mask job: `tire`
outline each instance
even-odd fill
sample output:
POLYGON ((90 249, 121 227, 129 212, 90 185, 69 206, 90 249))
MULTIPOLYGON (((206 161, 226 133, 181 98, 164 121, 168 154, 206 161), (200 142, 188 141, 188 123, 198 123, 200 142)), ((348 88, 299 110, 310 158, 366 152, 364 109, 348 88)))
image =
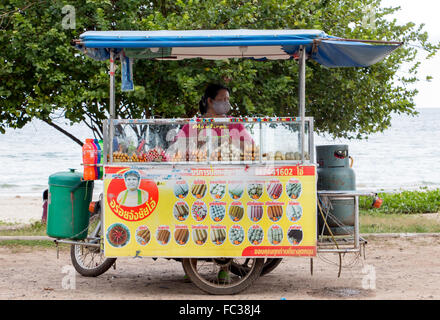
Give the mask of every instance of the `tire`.
POLYGON ((261 275, 262 276, 267 274, 271 272, 281 263, 282 259, 283 258, 269 258, 265 261, 261 275))
MULTIPOLYGON (((264 263, 262 271, 260 276, 266 275, 272 271, 281 263, 282 259, 283 258, 267 258, 264 263)), ((241 264, 237 264, 233 262, 230 269, 233 273, 237 275, 244 272, 243 270, 245 270, 248 268, 247 264, 249 259, 245 259, 247 260, 245 262, 241 264)))
POLYGON ((98 248, 92 247, 88 247, 81 245, 71 245, 71 260, 73 265, 77 272, 86 277, 96 277, 106 272, 115 262, 117 258, 104 258, 102 251, 98 248))
MULTIPOLYGON (((197 287, 208 294, 217 295, 227 295, 236 294, 243 291, 253 284, 259 277, 262 271, 264 263, 264 258, 255 258, 251 259, 251 266, 238 275, 233 272, 228 282, 221 283, 217 278, 217 273, 221 270, 226 270, 231 271, 230 268, 234 259, 203 259, 187 258, 182 260, 183 268, 190 279, 197 287)), ((235 262, 237 264, 241 263, 235 262)))
MULTIPOLYGON (((86 277, 96 277, 106 272, 115 262, 117 258, 105 258, 103 253, 100 247, 92 247, 84 245, 71 245, 71 260, 74 267, 79 274, 86 277)), ((95 244, 100 244, 101 240, 102 228, 100 224, 101 208, 98 201, 98 204, 95 208, 95 212, 92 213, 89 223, 89 235, 95 228, 97 232, 95 236, 98 240, 91 241, 95 244)), ((85 240, 84 243, 88 243, 85 240)))

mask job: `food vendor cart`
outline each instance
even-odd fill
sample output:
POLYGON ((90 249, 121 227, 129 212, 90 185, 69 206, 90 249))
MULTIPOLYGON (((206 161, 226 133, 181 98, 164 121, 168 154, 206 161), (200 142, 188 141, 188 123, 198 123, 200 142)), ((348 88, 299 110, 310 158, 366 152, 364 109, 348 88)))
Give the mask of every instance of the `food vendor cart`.
MULTIPOLYGON (((202 30, 197 31, 91 31, 83 33, 74 45, 88 56, 97 60, 110 60, 110 118, 104 123, 103 163, 94 165, 103 167, 103 194, 99 204, 102 209, 92 216, 88 236, 85 240, 58 239, 57 242, 72 243, 72 261, 78 272, 86 276, 97 276, 110 268, 118 257, 162 257, 180 260, 187 275, 197 287, 211 294, 233 294, 246 289, 262 274, 269 272, 278 265, 282 257, 315 257, 320 248, 317 221, 318 210, 317 169, 313 136, 313 119, 305 115, 305 59, 313 60, 327 67, 365 67, 380 61, 400 45, 401 43, 357 41, 332 37, 319 30, 202 30), (169 119, 117 119, 115 109, 115 62, 121 61, 123 87, 134 87, 131 81, 133 59, 176 60, 192 58, 213 59, 249 58, 258 60, 295 59, 299 64, 299 114, 295 117, 252 117, 169 119), (218 276, 223 270, 227 273, 226 279, 218 276)), ((352 249, 331 248, 326 244, 323 250, 339 252, 359 251, 359 232, 356 224, 352 249)), ((320 190, 323 195, 331 198, 334 194, 320 190)), ((356 198, 363 193, 342 194, 356 198)))

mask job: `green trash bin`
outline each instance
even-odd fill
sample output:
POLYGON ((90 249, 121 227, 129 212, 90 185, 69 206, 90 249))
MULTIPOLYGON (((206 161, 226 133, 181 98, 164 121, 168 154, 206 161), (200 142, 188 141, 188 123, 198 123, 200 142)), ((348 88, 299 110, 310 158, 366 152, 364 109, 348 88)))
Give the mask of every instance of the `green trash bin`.
POLYGON ((89 219, 89 207, 92 197, 94 181, 84 181, 82 175, 73 169, 67 172, 58 172, 49 176, 49 189, 48 202, 47 225, 47 235, 54 238, 63 239, 82 240, 86 238, 88 233, 89 219))

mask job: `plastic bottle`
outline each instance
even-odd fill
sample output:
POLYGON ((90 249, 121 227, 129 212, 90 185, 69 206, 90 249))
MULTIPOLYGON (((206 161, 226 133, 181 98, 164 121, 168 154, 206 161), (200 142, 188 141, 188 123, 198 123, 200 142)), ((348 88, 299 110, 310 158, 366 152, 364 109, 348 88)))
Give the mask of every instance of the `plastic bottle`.
POLYGON ((97 166, 95 172, 96 170, 96 179, 102 179, 103 177, 103 166, 102 168, 104 152, 103 151, 103 142, 102 140, 94 139, 94 141, 93 141, 97 149, 97 158, 96 163, 101 165, 102 166, 97 166))
POLYGON ((100 162, 97 162, 102 165, 99 168, 98 166, 99 172, 99 179, 103 179, 103 166, 102 166, 104 162, 103 159, 104 155, 103 140, 99 140, 98 143, 98 145, 100 149, 101 154, 100 158, 100 162))
POLYGON ((83 145, 82 149, 84 169, 84 180, 95 180, 97 179, 97 175, 96 166, 98 159, 98 155, 97 148, 94 142, 94 139, 86 139, 85 143, 83 145))

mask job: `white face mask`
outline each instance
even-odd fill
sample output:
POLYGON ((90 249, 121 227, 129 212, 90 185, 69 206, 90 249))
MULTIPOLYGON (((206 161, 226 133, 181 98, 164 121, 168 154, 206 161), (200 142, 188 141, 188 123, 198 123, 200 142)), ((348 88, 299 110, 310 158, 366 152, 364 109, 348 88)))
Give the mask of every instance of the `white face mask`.
POLYGON ((214 99, 213 104, 213 108, 216 113, 220 115, 222 115, 228 113, 230 110, 231 106, 229 102, 230 101, 215 101, 214 99))

